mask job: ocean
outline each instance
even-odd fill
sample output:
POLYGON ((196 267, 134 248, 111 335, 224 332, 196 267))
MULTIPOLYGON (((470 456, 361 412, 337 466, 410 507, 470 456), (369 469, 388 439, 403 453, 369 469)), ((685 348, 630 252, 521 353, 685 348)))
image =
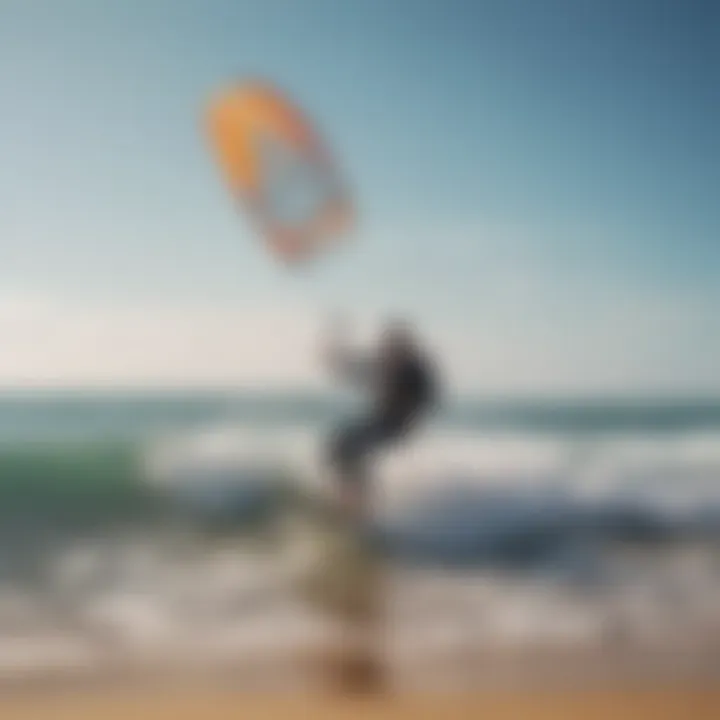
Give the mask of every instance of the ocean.
MULTIPOLYGON (((54 668, 96 668, 119 657, 136 662, 216 662, 291 647, 314 637, 320 622, 291 592, 288 549, 265 543, 263 530, 278 512, 288 480, 311 493, 323 488, 322 442, 334 424, 355 410, 347 400, 310 395, 215 392, 35 392, 0 395, 0 675, 12 677, 54 668)), ((371 529, 390 571, 388 641, 399 662, 476 648, 491 652, 603 647, 611 640, 655 652, 720 644, 720 401, 657 400, 461 399, 451 404, 416 438, 379 459, 376 469, 378 513, 371 529)))

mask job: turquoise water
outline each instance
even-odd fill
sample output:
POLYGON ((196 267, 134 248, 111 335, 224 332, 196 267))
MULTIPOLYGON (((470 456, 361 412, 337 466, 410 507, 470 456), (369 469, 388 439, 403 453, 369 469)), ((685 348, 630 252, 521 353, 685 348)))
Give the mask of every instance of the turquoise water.
POLYGON ((137 447, 127 442, 95 441, 61 443, 55 442, 11 444, 0 450, 0 517, 3 523, 14 517, 32 514, 45 517, 52 515, 72 523, 94 520, 98 522, 107 520, 110 515, 120 516, 135 513, 148 504, 150 494, 144 476, 137 447))

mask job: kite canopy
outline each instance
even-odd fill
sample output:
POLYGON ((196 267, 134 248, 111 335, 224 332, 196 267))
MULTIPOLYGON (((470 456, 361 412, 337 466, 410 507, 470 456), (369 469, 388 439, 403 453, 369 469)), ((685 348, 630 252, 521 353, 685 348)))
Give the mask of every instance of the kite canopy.
POLYGON ((279 91, 261 82, 245 82, 219 93, 209 104, 207 118, 209 135, 218 163, 228 185, 273 253, 289 262, 305 260, 339 239, 351 228, 353 221, 352 207, 330 154, 309 122, 295 106, 279 91))

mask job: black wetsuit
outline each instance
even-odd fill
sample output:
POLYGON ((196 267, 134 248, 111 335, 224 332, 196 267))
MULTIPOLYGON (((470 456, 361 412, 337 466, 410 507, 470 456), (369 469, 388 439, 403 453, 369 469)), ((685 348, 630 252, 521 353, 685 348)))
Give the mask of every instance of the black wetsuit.
POLYGON ((415 426, 415 422, 431 409, 436 401, 436 383, 433 369, 428 361, 416 353, 392 363, 379 363, 372 374, 375 396, 373 405, 365 417, 342 428, 334 435, 330 450, 330 460, 336 471, 338 481, 346 483, 363 483, 366 478, 364 462, 374 451, 402 437, 415 426))

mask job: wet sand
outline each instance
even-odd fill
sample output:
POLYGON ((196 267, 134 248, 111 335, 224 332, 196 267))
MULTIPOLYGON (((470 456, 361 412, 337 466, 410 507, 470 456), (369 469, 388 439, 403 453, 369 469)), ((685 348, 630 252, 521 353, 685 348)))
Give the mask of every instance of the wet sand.
POLYGON ((315 720, 340 720, 353 718, 412 720, 435 720, 440 717, 476 719, 485 718, 516 720, 577 720, 611 719, 616 720, 702 720, 720 717, 720 690, 717 686, 686 683, 662 687, 623 688, 579 691, 534 691, 415 694, 379 697, 324 696, 307 694, 251 694, 226 689, 172 688, 79 691, 38 695, 32 693, 0 698, 0 716, 4 720, 117 720, 129 718, 160 720, 212 720, 305 718, 315 720))
POLYGON ((720 657, 714 652, 691 658, 678 651, 663 658, 654 653, 637 656, 617 650, 582 659, 577 653, 502 661, 497 655, 476 666, 461 685, 440 682, 443 670, 457 682, 463 663, 429 663, 425 676, 412 672, 413 682, 404 684, 396 673, 384 673, 390 683, 384 692, 356 692, 353 697, 333 683, 328 670, 339 668, 335 655, 277 656, 235 667, 213 668, 201 665, 164 673, 138 668, 131 672, 115 671, 104 675, 41 677, 29 682, 7 681, 0 685, 0 720, 119 720, 131 717, 158 720, 212 720, 305 718, 309 720, 337 720, 360 718, 383 720, 434 720, 438 717, 509 720, 686 720, 720 719, 720 657))

